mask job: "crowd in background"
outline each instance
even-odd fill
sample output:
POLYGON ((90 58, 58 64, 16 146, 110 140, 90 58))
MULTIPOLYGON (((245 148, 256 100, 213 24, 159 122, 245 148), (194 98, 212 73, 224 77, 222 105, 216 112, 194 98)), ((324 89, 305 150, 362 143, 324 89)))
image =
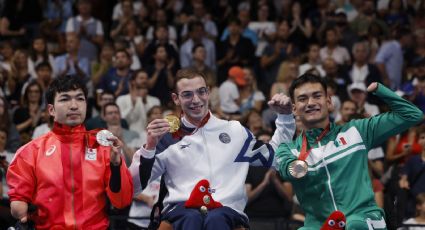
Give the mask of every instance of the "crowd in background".
MULTIPOLYGON (((16 149, 51 129, 53 122, 46 110, 44 94, 52 79, 63 74, 83 78, 89 89, 89 105, 86 125, 88 129, 105 128, 124 141, 126 162, 130 166, 133 153, 146 141, 146 124, 169 113, 180 114, 171 99, 176 71, 181 68, 193 67, 206 73, 210 97, 210 111, 224 119, 237 119, 261 139, 268 142, 273 132, 276 115, 267 108, 266 103, 275 93, 287 93, 292 80, 307 72, 322 76, 329 83, 328 93, 333 103, 332 120, 341 125, 353 119, 373 116, 387 110, 383 103, 376 97, 367 93, 366 88, 371 82, 381 82, 425 111, 425 0, 322 0, 308 1, 286 0, 220 0, 214 1, 192 0, 0 0, 0 173, 4 175, 16 149)), ((385 210, 389 227, 396 228, 404 222, 425 224, 425 127, 418 126, 390 139, 385 144, 369 151, 369 166, 377 204, 385 210)), ((289 182, 284 181, 272 170, 252 168, 246 182, 248 201, 246 211, 251 220, 252 228, 264 229, 282 226, 282 221, 292 220, 303 221, 303 212, 298 207, 289 182)), ((136 196, 133 206, 144 204, 148 208, 144 212, 130 211, 130 217, 149 216, 149 209, 154 203, 159 186, 155 183, 148 195, 136 196)), ((3 178, 0 194, 3 198, 0 208, 0 220, 8 221, 7 187, 3 178)), ((132 221, 137 227, 144 223, 132 221)), ((303 129, 297 126, 298 133, 303 129)))

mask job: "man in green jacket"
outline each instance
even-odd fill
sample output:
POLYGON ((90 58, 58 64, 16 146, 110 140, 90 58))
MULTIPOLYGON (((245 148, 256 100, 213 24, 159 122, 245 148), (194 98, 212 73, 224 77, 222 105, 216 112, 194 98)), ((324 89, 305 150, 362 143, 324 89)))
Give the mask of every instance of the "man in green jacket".
POLYGON ((293 104, 294 115, 299 116, 304 129, 302 133, 291 143, 281 144, 277 152, 278 169, 283 179, 291 181, 299 201, 306 214, 303 230, 318 230, 330 214, 336 210, 342 211, 347 219, 345 228, 358 230, 367 229, 386 229, 383 210, 376 205, 368 171, 367 154, 370 149, 379 145, 391 136, 398 134, 422 121, 423 113, 415 106, 398 96, 382 84, 372 83, 367 90, 378 96, 390 107, 391 111, 367 119, 353 120, 341 127, 329 121, 329 110, 332 106, 330 97, 327 93, 327 87, 322 78, 309 74, 304 74, 295 80, 290 87, 289 91, 293 104))

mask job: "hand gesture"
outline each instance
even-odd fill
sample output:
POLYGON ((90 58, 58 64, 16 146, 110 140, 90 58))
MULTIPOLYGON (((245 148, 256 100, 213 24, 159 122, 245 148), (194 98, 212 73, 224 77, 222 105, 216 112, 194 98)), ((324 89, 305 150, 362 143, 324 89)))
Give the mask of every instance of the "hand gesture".
POLYGON ((124 146, 123 142, 116 137, 114 136, 108 138, 108 141, 112 141, 111 150, 110 160, 111 164, 116 165, 114 166, 120 165, 121 161, 121 154, 123 146, 124 146))
POLYGON ((170 126, 166 119, 156 119, 154 120, 148 124, 147 129, 147 142, 145 147, 147 150, 151 150, 155 149, 156 146, 161 138, 170 130, 170 126))
POLYGON ((268 103, 269 107, 274 111, 280 114, 291 114, 292 112, 292 103, 290 98, 282 93, 278 94, 275 94, 272 98, 268 103))

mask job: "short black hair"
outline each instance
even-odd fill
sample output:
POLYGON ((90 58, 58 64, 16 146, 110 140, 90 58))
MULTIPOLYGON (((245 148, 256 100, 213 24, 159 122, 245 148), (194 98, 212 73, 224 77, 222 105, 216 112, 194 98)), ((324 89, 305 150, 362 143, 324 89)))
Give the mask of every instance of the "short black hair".
POLYGON ((326 94, 327 92, 327 85, 325 81, 322 77, 313 74, 307 73, 305 73, 293 81, 289 89, 289 92, 291 100, 294 102, 294 93, 295 89, 305 84, 310 83, 317 83, 321 84, 326 94))
POLYGON ((36 65, 35 69, 36 71, 40 70, 40 69, 45 67, 49 68, 50 71, 52 71, 52 67, 49 62, 45 61, 42 62, 37 65, 36 65))
POLYGON ((77 75, 63 75, 65 76, 60 76, 54 79, 48 88, 46 94, 46 100, 48 104, 54 104, 54 99, 57 93, 67 92, 69 91, 81 89, 83 92, 86 99, 87 99, 87 93, 88 95, 87 89, 84 83, 81 78, 77 75))
POLYGON ((104 105, 103 106, 101 109, 103 111, 101 111, 103 116, 107 115, 106 114, 106 108, 112 106, 118 108, 119 112, 120 110, 120 109, 118 105, 114 102, 109 102, 104 105))
POLYGON ((194 52, 200 47, 205 48, 205 46, 201 43, 194 45, 192 49, 192 53, 196 53, 194 52))
POLYGON ((146 71, 143 69, 139 69, 132 73, 129 80, 130 80, 130 82, 135 80, 140 73, 146 73, 144 74, 148 75, 146 71))

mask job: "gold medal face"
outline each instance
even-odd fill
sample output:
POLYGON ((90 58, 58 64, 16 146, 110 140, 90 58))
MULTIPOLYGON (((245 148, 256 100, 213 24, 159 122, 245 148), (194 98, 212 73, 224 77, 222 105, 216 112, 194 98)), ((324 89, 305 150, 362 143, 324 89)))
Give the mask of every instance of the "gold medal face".
POLYGON ((292 162, 291 162, 289 166, 289 172, 293 177, 297 178, 301 178, 305 176, 307 174, 308 170, 308 166, 306 162, 301 160, 296 160, 292 162))
POLYGON ((177 131, 180 127, 180 120, 177 116, 173 115, 169 115, 165 116, 165 118, 166 119, 170 126, 170 133, 173 133, 177 131))

